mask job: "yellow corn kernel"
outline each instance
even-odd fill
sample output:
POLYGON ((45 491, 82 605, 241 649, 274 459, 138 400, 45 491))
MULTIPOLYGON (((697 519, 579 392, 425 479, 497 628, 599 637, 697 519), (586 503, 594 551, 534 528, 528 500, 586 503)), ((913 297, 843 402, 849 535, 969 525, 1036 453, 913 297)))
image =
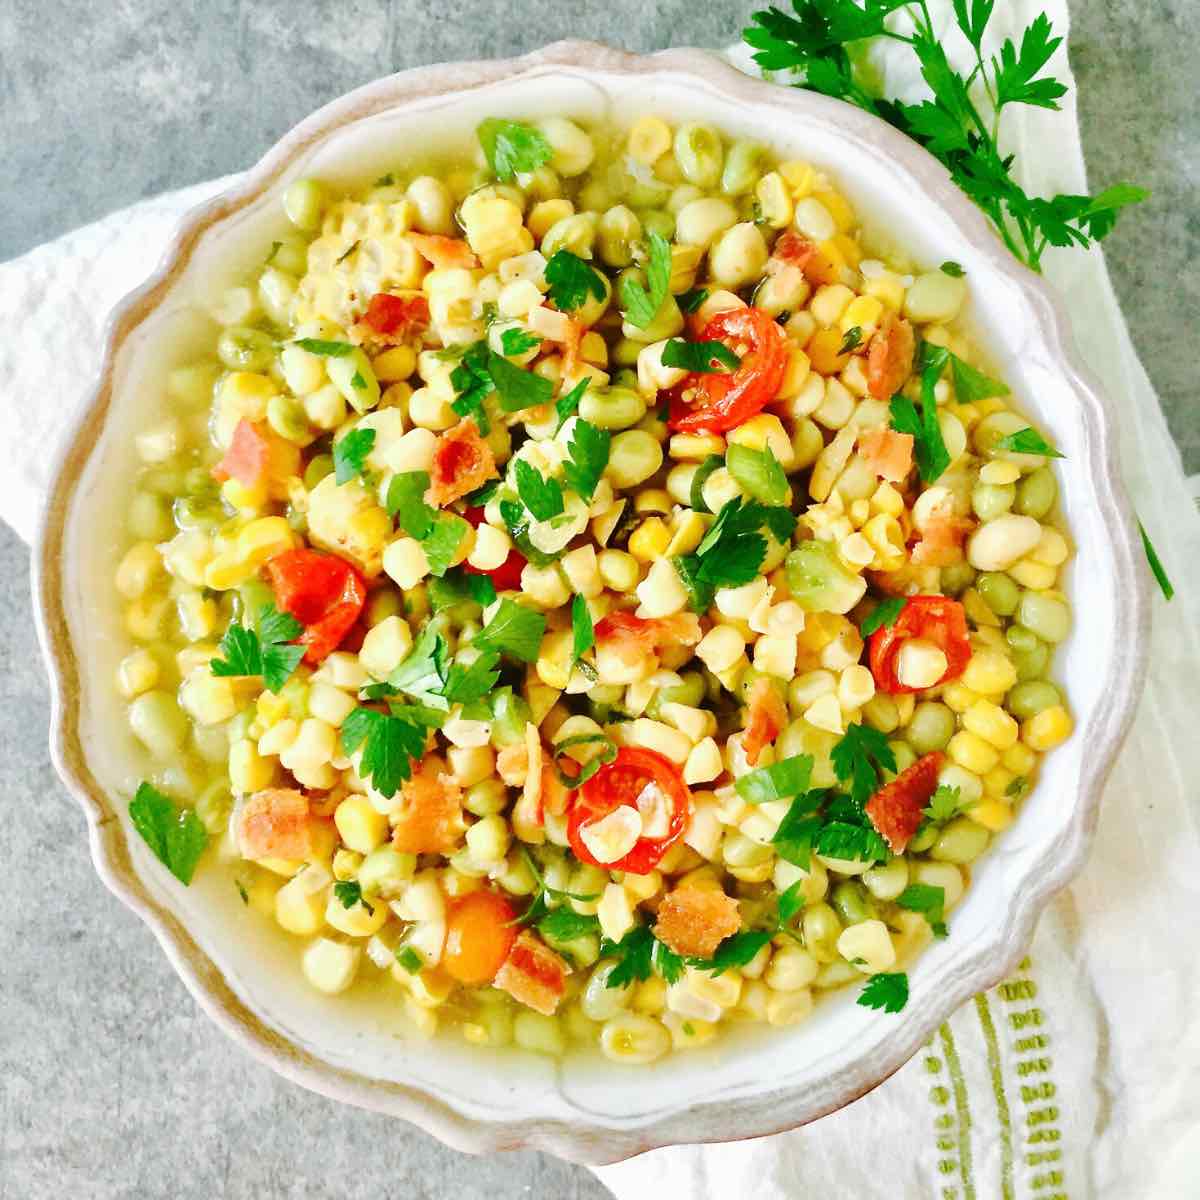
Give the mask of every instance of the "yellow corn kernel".
POLYGON ((1067 710, 1060 705, 1054 705, 1037 714, 1022 725, 1021 732, 1021 740, 1031 749, 1038 752, 1049 751, 1064 742, 1073 732, 1073 721, 1067 710))
POLYGON ((548 687, 560 690, 565 689, 569 683, 572 671, 572 643, 573 635, 569 630, 546 634, 542 641, 535 667, 538 678, 548 687))
POLYGON ((769 448, 779 463, 786 469, 792 465, 795 455, 791 439, 778 416, 762 412, 745 422, 729 433, 728 443, 740 445, 759 451, 769 448))
POLYGON ((646 115, 638 119, 631 128, 628 138, 628 153, 635 161, 646 166, 651 166, 670 148, 672 141, 671 129, 660 117, 646 115))
POLYGON ((1053 587, 1057 578, 1057 567, 1035 561, 1031 558, 1026 558, 1009 567, 1008 574, 1023 587, 1036 591, 1045 591, 1053 587))
POLYGON ((607 344, 603 336, 595 331, 590 331, 581 338, 579 349, 579 357, 584 362, 603 367, 608 365, 608 351, 607 344))
POLYGON ((843 338, 841 332, 831 328, 817 329, 804 348, 809 358, 812 370, 821 375, 828 376, 837 375, 847 364, 849 355, 839 353, 843 338))
POLYGON ((880 484, 870 498, 871 511, 896 518, 903 512, 905 507, 903 498, 897 489, 890 483, 885 481, 880 484))
POLYGON ((903 306, 906 290, 900 277, 887 270, 867 280, 863 287, 863 293, 878 298, 890 309, 897 313, 903 306))
POLYGON ((666 551, 668 556, 687 554, 695 550, 707 531, 707 526, 701 515, 689 509, 683 511, 675 521, 671 539, 666 551))
POLYGON ((812 194, 816 182, 817 172, 811 164, 798 160, 790 160, 779 165, 778 172, 788 187, 794 200, 800 200, 812 194))
POLYGON ((997 650, 977 650, 973 653, 966 666, 961 681, 962 685, 973 692, 988 696, 1002 695, 1015 685, 1017 678, 1016 667, 1005 653, 997 650))
POLYGON ((288 716, 290 709, 290 703, 287 697, 264 690, 259 696, 256 703, 256 712, 263 725, 268 727, 288 716))
POLYGON ((157 661, 147 650, 140 648, 133 651, 121 661, 117 671, 118 687, 122 695, 127 699, 131 699, 153 688, 158 681, 160 672, 157 661))
POLYGON ((1001 832, 1013 822, 1014 814, 1011 805, 1000 799, 984 799, 971 806, 966 815, 970 820, 993 832, 1001 832))
POLYGON ((246 738, 231 743, 228 762, 231 790, 235 793, 247 794, 269 788, 274 781, 276 764, 274 759, 260 755, 254 742, 246 738))
POLYGON ((1002 759, 1004 766, 1016 775, 1028 777, 1036 765, 1036 754, 1023 742, 1018 742, 1003 753, 1002 759))
POLYGON ((386 815, 377 811, 365 796, 355 794, 349 796, 340 803, 334 813, 334 822, 343 843, 348 848, 364 855, 369 853, 384 843, 388 833, 388 821, 386 815))
POLYGON ((725 451, 725 441, 717 434, 676 434, 671 437, 668 448, 670 457, 679 461, 703 461, 711 455, 723 455, 725 451))
POLYGON ((1000 620, 974 588, 969 588, 963 593, 961 598, 966 614, 974 625, 981 627, 999 628, 1001 624, 1000 620))
POLYGON ((405 345, 400 345, 389 348, 375 357, 371 362, 372 368, 378 381, 385 384, 407 380, 413 373, 416 367, 416 354, 412 347, 405 345))
POLYGON ((387 905, 377 900, 369 907, 360 900, 348 909, 337 896, 331 894, 328 899, 324 915, 326 923, 341 932, 353 937, 367 937, 377 932, 387 922, 391 911, 387 905))
POLYGON ((862 528, 862 534, 876 553, 876 568, 886 571, 896 570, 903 565, 905 558, 905 543, 903 530, 896 517, 883 513, 879 513, 869 519, 862 528))
POLYGON ((604 549, 597 555, 597 565, 601 579, 605 586, 615 591, 625 593, 630 592, 637 584, 640 572, 637 561, 631 554, 615 549, 604 549))
POLYGON ((1005 750, 1018 740, 1019 728, 1013 717, 997 705, 987 700, 980 699, 970 706, 962 715, 963 728, 973 733, 998 750, 1005 750))
POLYGON ((950 758, 961 767, 977 775, 984 775, 999 763, 999 755, 995 748, 976 733, 962 729, 951 738, 947 748, 950 758))
POLYGON ((322 869, 313 867, 299 873, 281 887, 274 895, 274 915, 279 925, 288 932, 302 936, 310 936, 319 932, 325 924, 325 911, 330 880, 328 874, 322 869))
POLYGON ((639 560, 649 563, 664 556, 671 541, 671 534, 665 522, 660 517, 650 517, 641 524, 629 538, 628 547, 630 553, 639 560))
POLYGON ((843 333, 855 327, 860 328, 863 343, 874 333, 884 312, 884 306, 879 299, 869 296, 859 296, 850 303, 842 314, 839 323, 843 333))
POLYGON ((247 486, 236 479, 228 479, 221 486, 221 497, 232 507, 241 512, 253 512, 263 507, 268 499, 268 484, 265 476, 252 486, 247 486))
POLYGON ((845 234, 850 232, 857 223, 857 219, 851 206, 841 193, 827 189, 814 191, 813 196, 823 204, 832 217, 839 233, 845 234))
POLYGON ((860 243, 854 238, 846 234, 840 233, 824 245, 833 263, 857 270, 864 256, 860 243))
POLYGON ((638 1012, 651 1014, 661 1012, 665 1009, 667 985, 663 979, 655 974, 649 978, 637 985, 632 998, 631 1007, 638 1012))
POLYGON ((1015 774, 1003 765, 998 765, 985 776, 983 782, 985 792, 989 797, 1006 799, 1009 794, 1007 790, 1015 778, 1015 774))
POLYGON ((870 502, 864 498, 859 498, 852 501, 848 510, 849 518, 855 529, 861 529, 870 517, 870 502))
POLYGON ((761 219, 771 228, 782 229, 791 223, 794 209, 793 200, 786 182, 779 172, 772 171, 762 176, 755 187, 755 194, 761 219))
POLYGON ((666 489, 647 489, 638 493, 634 500, 634 511, 640 515, 647 514, 657 514, 664 515, 670 513, 674 503, 666 489))
POLYGON ((540 241, 553 225, 573 214, 575 210, 572 202, 564 198, 555 198, 542 201, 534 205, 529 214, 526 223, 530 232, 540 241))

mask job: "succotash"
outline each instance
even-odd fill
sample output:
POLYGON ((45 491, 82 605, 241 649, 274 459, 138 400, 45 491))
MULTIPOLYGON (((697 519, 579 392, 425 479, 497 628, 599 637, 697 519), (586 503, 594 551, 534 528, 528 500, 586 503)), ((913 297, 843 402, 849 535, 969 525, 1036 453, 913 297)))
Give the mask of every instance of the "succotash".
POLYGON ((1044 753, 1068 738, 1073 724, 1049 665, 1071 622, 1060 579, 1070 545, 1055 523, 1055 450, 1016 410, 959 325, 972 280, 955 262, 922 269, 871 252, 850 203, 823 170, 705 128, 643 117, 630 129, 586 129, 568 119, 484 121, 476 155, 396 171, 355 192, 303 179, 286 191, 288 228, 215 305, 215 354, 170 372, 160 422, 136 438, 141 467, 116 580, 131 646, 116 679, 146 766, 130 814, 151 849, 184 884, 199 870, 225 873, 253 921, 272 920, 295 941, 299 971, 322 994, 375 986, 416 1034, 451 1026, 470 1042, 557 1054, 580 1042, 630 1064, 710 1041, 728 1022, 798 1023, 822 993, 848 986, 864 1006, 896 1012, 908 998, 907 964, 932 938, 948 936, 974 862, 1011 822, 1044 753))

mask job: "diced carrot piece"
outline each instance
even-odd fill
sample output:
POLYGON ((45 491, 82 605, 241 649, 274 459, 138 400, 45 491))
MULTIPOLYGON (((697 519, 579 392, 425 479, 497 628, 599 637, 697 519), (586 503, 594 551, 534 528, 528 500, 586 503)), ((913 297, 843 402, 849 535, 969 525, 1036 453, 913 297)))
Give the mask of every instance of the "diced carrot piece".
POLYGON ((545 1015, 554 1015, 565 989, 565 978, 569 969, 565 960, 547 946, 527 928, 518 935, 508 955, 493 981, 494 986, 506 992, 519 1002, 545 1015))
POLYGON ((477 258, 464 239, 436 235, 409 233, 407 237, 421 256, 427 260, 435 268, 458 268, 473 269, 479 265, 477 258))
POLYGON ((911 550, 911 561, 918 566, 947 566, 961 561, 963 556, 963 542, 966 536, 974 527, 974 522, 967 518, 953 515, 931 517, 926 523, 921 539, 911 550))
POLYGON ((916 345, 915 334, 910 323, 889 313, 872 338, 867 357, 868 390, 873 398, 888 401, 900 389, 912 373, 916 345))
POLYGON ((878 476, 890 482, 899 482, 905 479, 912 467, 914 439, 913 435, 885 428, 877 428, 860 433, 858 441, 858 452, 878 476))
POLYGON ((752 766, 756 765, 762 749, 775 740, 788 722, 787 707, 775 686, 767 678, 758 678, 751 689, 748 709, 746 729, 743 742, 747 762, 752 766))
POLYGON ((237 818, 235 829, 237 845, 243 857, 253 860, 275 858, 290 861, 305 861, 311 856, 313 819, 307 797, 297 789, 274 788, 253 793, 243 804, 237 818))
POLYGON ((741 925, 737 901, 720 890, 691 887, 680 887, 668 894, 659 906, 654 935, 678 955, 710 958, 722 940, 738 931, 741 925))
POLYGON ((419 768, 401 787, 399 809, 390 815, 393 824, 392 845, 399 851, 409 853, 449 853, 461 838, 466 828, 461 805, 461 786, 446 772, 441 758, 430 755, 423 759, 419 768))
POLYGON ((256 487, 269 469, 271 456, 271 444, 266 431, 260 426, 243 417, 237 424, 229 447, 224 456, 212 469, 212 476, 222 482, 231 478, 248 488, 256 487))
POLYGON ((439 437, 434 453, 431 475, 431 483, 427 496, 428 502, 437 506, 443 506, 472 492, 498 473, 492 449, 480 435, 478 427, 473 417, 467 417, 439 437))
POLYGON ((901 855, 921 824, 923 810, 937 788, 938 776, 945 758, 941 752, 936 751, 924 755, 891 782, 875 793, 866 804, 865 810, 873 825, 893 853, 901 855))

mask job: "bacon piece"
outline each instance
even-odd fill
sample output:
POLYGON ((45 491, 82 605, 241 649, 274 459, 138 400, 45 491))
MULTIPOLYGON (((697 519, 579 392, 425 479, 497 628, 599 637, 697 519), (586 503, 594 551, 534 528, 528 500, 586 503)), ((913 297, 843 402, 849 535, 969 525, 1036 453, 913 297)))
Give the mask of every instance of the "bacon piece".
POLYGON ((938 776, 945 758, 941 752, 936 751, 924 755, 892 781, 874 794, 866 804, 865 810, 873 825, 893 853, 901 855, 921 824, 922 812, 937 788, 938 776))
POLYGON ((746 728, 743 743, 747 762, 752 766, 756 765, 761 751, 775 739, 787 724, 788 714, 786 706, 774 685, 767 678, 758 678, 752 687, 749 700, 746 728))
POLYGON ((872 338, 867 356, 867 370, 868 390, 873 398, 888 401, 902 387, 912 373, 916 343, 915 335, 910 323, 889 313, 872 338))
POLYGON ((653 935, 679 955, 709 958, 714 954, 720 942, 740 929, 740 919, 737 901, 720 890, 694 887, 680 887, 668 894, 659 906, 653 935))
POLYGON ((810 282, 819 285, 837 283, 841 277, 837 263, 812 240, 794 230, 786 230, 776 241, 766 268, 769 273, 774 274, 787 265, 798 268, 810 282))
POLYGON ((431 475, 432 481, 426 497, 429 503, 440 507, 472 492, 498 473, 492 449, 480 435, 478 427, 473 417, 467 417, 439 437, 434 453, 431 475))
POLYGON ((453 849, 465 831, 461 802, 461 787, 445 770, 441 758, 431 755, 422 760, 419 770, 400 789, 400 808, 389 815, 393 825, 392 844, 399 851, 409 853, 447 853, 453 849))
POLYGON ((367 309, 355 328, 361 335, 391 344, 399 344, 428 327, 431 319, 428 300, 423 294, 415 293, 401 296, 381 291, 372 297, 367 309))
POLYGON ((240 853, 249 860, 273 858, 289 861, 305 861, 312 856, 313 819, 307 797, 297 789, 272 788, 254 793, 243 803, 235 822, 235 837, 240 853))
POLYGON ((932 516, 927 520, 920 539, 912 549, 910 557, 913 564, 919 566, 945 566, 962 561, 964 537, 976 526, 974 522, 968 518, 954 515, 932 516))
POLYGON ((271 451, 269 438, 260 426, 243 417, 237 424, 229 447, 224 456, 212 469, 212 476, 220 482, 233 478, 247 488, 254 488, 260 483, 269 468, 271 451))
POLYGON ((627 663, 632 664, 668 645, 676 644, 693 645, 700 641, 701 633, 698 616, 694 613, 683 613, 664 618, 650 619, 639 617, 629 611, 616 611, 601 619, 594 627, 596 642, 605 646, 627 663))
POLYGON ((565 989, 565 977, 569 969, 566 961, 526 928, 518 935, 493 982, 494 986, 506 992, 519 1002, 545 1015, 554 1015, 565 989))
POLYGON ((877 428, 860 433, 858 440, 858 452, 878 476, 892 483, 904 481, 912 467, 914 439, 913 435, 884 428, 877 428))
POLYGON ((409 233, 406 236, 420 255, 424 258, 436 269, 449 268, 473 269, 479 266, 479 261, 464 239, 436 235, 409 233))

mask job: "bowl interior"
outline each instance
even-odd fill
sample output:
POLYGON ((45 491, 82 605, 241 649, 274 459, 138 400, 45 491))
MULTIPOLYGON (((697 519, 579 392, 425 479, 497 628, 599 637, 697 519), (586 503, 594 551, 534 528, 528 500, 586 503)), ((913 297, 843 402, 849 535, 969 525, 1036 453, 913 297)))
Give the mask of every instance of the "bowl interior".
POLYGON ((663 1141, 748 1136, 818 1115, 864 1090, 906 1058, 945 1010, 1009 966, 1028 931, 1030 896, 1042 896, 1080 841, 1090 728, 1104 722, 1112 687, 1134 647, 1115 644, 1120 588, 1111 535, 1111 498, 1097 478, 1099 416, 1094 398, 1064 369, 1048 306, 1039 307, 973 218, 965 220, 932 159, 921 174, 892 158, 893 136, 869 123, 845 120, 830 102, 743 82, 735 88, 715 61, 697 73, 696 55, 684 66, 626 71, 554 64, 452 94, 425 96, 342 123, 330 136, 314 136, 275 179, 220 223, 206 229, 158 304, 119 346, 112 369, 113 404, 73 495, 67 519, 62 584, 71 640, 80 663, 79 735, 90 768, 126 833, 133 870, 152 905, 176 918, 187 934, 170 934, 200 991, 213 964, 243 1007, 279 1036, 268 1057, 309 1061, 331 1091, 417 1118, 410 1090, 439 1097, 455 1114, 451 1139, 476 1149, 521 1137, 520 1122, 572 1122, 593 1148, 548 1139, 571 1156, 610 1159, 663 1141), (471 146, 475 124, 486 116, 525 117, 553 113, 625 123, 645 112, 709 121, 827 169, 872 229, 924 268, 953 258, 964 266, 971 285, 970 323, 1021 406, 1067 457, 1056 466, 1065 518, 1078 552, 1065 584, 1075 597, 1076 627, 1055 660, 1081 733, 1051 755, 1017 823, 988 851, 951 923, 951 937, 932 946, 909 972, 913 999, 898 1018, 856 1007, 853 989, 822 1000, 810 1020, 793 1028, 747 1033, 646 1069, 623 1068, 589 1055, 562 1062, 472 1048, 448 1037, 425 1043, 405 1037, 401 1008, 374 994, 325 999, 302 983, 296 943, 244 908, 226 873, 202 871, 189 890, 169 878, 128 825, 125 802, 147 767, 124 722, 110 681, 126 645, 111 583, 135 463, 132 434, 164 408, 164 373, 210 344, 215 329, 205 307, 286 229, 279 197, 292 179, 313 173, 336 183, 361 183, 441 148, 471 146), (461 1120, 481 1122, 491 1133, 466 1135, 461 1120), (734 1119, 727 1102, 753 1097, 734 1119))

